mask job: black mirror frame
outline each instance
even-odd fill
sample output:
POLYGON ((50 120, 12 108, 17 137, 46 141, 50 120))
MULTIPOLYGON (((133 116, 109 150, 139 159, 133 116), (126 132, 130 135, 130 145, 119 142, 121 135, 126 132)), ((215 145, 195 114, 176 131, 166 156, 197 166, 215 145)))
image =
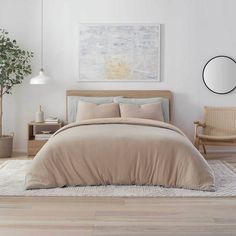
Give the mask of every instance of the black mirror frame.
POLYGON ((207 61, 207 62, 204 67, 202 73, 202 78, 205 85, 210 91, 216 94, 218 94, 222 95, 230 93, 235 90, 236 86, 234 88, 227 92, 223 93, 216 92, 209 88, 206 83, 204 77, 204 72, 206 67, 210 62, 216 58, 223 57, 227 58, 231 60, 236 64, 236 61, 232 58, 228 56, 223 55, 220 55, 216 56, 207 61))

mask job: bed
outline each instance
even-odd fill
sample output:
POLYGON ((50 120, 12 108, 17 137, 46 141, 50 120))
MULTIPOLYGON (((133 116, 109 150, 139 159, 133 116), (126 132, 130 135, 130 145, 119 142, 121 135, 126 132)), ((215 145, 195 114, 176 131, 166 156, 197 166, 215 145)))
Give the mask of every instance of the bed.
POLYGON ((32 164, 27 172, 25 180, 25 189, 49 188, 71 186, 100 185, 157 185, 167 187, 183 188, 208 191, 214 191, 214 176, 213 172, 201 154, 188 139, 181 130, 171 124, 171 112, 172 96, 170 91, 147 90, 143 91, 91 91, 69 90, 66 97, 67 104, 66 115, 69 124, 65 126, 54 134, 35 157, 32 164), (77 106, 78 98, 84 97, 87 99, 98 98, 97 102, 102 99, 108 103, 109 99, 117 100, 119 104, 126 103, 127 99, 135 99, 127 102, 153 101, 160 100, 162 105, 163 113, 163 121, 130 117, 117 117, 89 119, 75 122, 75 114, 81 112, 75 110, 77 106))

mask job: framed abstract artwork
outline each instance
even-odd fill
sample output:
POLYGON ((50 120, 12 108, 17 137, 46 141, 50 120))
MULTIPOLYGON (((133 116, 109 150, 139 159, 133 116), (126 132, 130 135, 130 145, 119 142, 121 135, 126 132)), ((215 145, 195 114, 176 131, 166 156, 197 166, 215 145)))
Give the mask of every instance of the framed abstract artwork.
POLYGON ((80 24, 79 29, 79 81, 89 82, 100 81, 106 82, 111 81, 126 81, 130 82, 135 81, 160 81, 160 24, 80 24))

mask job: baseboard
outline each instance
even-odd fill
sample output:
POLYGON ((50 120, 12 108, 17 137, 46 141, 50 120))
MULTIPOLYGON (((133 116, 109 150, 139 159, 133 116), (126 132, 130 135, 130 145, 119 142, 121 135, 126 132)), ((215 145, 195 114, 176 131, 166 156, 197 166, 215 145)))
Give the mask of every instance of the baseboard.
POLYGON ((27 150, 21 149, 13 149, 13 154, 17 154, 18 155, 22 154, 23 155, 27 155, 27 150))
MULTIPOLYGON (((234 153, 236 152, 236 148, 234 147, 214 147, 216 148, 212 147, 207 147, 206 145, 206 149, 207 153, 234 153)), ((199 150, 203 151, 202 149, 199 150)))

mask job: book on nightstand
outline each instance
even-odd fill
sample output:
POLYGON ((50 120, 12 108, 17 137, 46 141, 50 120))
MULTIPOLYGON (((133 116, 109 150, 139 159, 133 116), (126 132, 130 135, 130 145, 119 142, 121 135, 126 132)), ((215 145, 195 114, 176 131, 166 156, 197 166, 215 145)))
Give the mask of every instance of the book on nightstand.
POLYGON ((60 120, 56 117, 48 117, 50 118, 46 118, 44 122, 48 124, 56 124, 60 122, 60 120))
POLYGON ((54 134, 35 134, 35 140, 47 140, 54 134))

